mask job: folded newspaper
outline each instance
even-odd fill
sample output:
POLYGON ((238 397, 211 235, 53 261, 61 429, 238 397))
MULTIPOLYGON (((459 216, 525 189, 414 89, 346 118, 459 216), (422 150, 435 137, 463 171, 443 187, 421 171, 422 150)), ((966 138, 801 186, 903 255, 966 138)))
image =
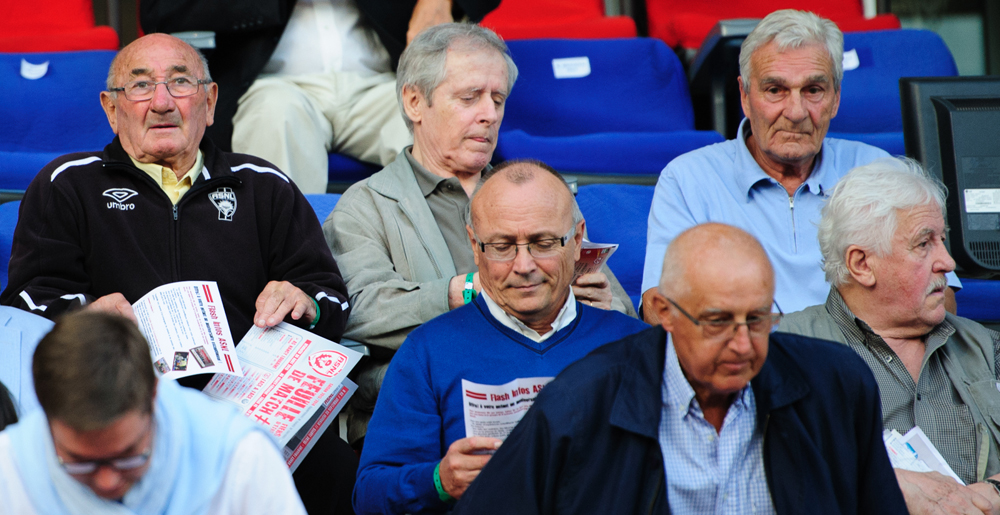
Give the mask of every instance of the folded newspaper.
POLYGON ((953 478, 960 484, 966 485, 950 467, 924 433, 919 426, 915 426, 904 435, 900 435, 897 430, 887 430, 883 431, 883 437, 892 467, 915 472, 928 472, 935 471, 953 478))
POLYGON ((594 243, 583 239, 581 247, 581 254, 580 259, 576 261, 575 270, 575 276, 592 273, 599 271, 601 267, 611 256, 618 248, 619 244, 610 244, 594 243))
POLYGON ((168 284, 154 289, 133 304, 140 331, 147 340, 155 367, 161 377, 172 379, 206 373, 216 374, 204 391, 208 395, 236 405, 249 417, 269 430, 282 448, 287 465, 293 471, 342 409, 358 387, 346 377, 361 358, 361 354, 285 322, 269 329, 251 328, 237 346, 233 340, 217 284, 212 281, 186 281, 168 284))
POLYGON ((244 371, 241 377, 225 374, 217 374, 203 391, 210 396, 237 405, 246 416, 267 428, 282 447, 286 463, 293 472, 313 445, 339 413, 356 389, 356 385, 346 377, 360 359, 362 354, 284 322, 271 328, 264 329, 254 326, 241 341, 236 350, 244 371))

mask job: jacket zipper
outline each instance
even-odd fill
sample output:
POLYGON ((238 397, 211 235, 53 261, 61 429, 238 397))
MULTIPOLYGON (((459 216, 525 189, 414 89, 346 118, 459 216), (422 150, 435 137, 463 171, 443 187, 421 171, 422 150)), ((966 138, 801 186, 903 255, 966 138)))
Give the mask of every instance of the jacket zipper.
POLYGON ((791 194, 788 198, 791 218, 792 227, 793 247, 793 252, 797 253, 797 236, 795 224, 794 213, 794 198, 791 194))

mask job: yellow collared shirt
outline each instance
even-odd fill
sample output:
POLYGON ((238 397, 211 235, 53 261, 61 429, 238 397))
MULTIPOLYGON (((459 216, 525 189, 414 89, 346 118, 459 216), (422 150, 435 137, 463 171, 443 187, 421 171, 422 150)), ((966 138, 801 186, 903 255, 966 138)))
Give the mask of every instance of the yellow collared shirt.
POLYGON ((193 167, 189 171, 188 169, 179 181, 174 171, 169 168, 153 163, 141 163, 129 156, 135 166, 149 175, 161 188, 168 196, 175 206, 180 199, 191 187, 203 167, 203 153, 199 150, 193 167))

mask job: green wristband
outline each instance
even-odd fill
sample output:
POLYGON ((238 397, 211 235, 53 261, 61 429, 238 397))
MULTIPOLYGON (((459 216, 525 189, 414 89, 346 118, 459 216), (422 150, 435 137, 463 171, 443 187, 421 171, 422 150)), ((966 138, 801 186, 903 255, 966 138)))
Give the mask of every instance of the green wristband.
POLYGON ((441 481, 439 469, 440 467, 440 461, 434 468, 433 478, 436 489, 440 500, 446 503, 450 503, 455 500, 444 488, 441 481))
POLYGON ((468 273, 466 276, 466 280, 464 286, 463 293, 462 291, 463 296, 464 304, 468 304, 477 297, 477 293, 474 287, 474 273, 468 273))
POLYGON ((311 332, 317 325, 320 319, 320 308, 318 303, 316 299, 310 297, 310 299, 314 304, 316 311, 316 315, 308 328, 311 332))

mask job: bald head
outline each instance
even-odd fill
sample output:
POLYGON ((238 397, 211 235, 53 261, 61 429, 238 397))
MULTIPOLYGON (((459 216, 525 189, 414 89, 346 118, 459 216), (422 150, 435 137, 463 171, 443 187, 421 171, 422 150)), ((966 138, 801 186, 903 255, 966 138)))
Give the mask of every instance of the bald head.
POLYGON ((165 47, 176 48, 178 52, 185 54, 190 59, 199 63, 200 67, 193 70, 188 70, 183 73, 190 73, 198 77, 211 81, 209 69, 206 59, 202 53, 184 41, 172 35, 160 33, 154 33, 142 37, 134 41, 117 53, 110 66, 106 85, 108 90, 119 87, 133 76, 142 75, 136 70, 126 69, 137 53, 142 53, 153 47, 165 47))
POLYGON ((682 297, 703 286, 704 281, 731 277, 735 274, 746 274, 758 277, 761 286, 766 288, 769 295, 774 296, 774 272, 766 253, 758 241, 748 233, 736 227, 717 223, 706 223, 688 229, 675 238, 667 248, 659 288, 660 293, 671 298, 682 297))
POLYGON ((565 219, 575 224, 582 220, 582 214, 577 207, 569 186, 555 170, 543 162, 532 160, 514 160, 505 162, 482 174, 482 178, 477 186, 470 203, 470 216, 467 222, 475 230, 478 203, 480 215, 487 203, 492 203, 498 200, 516 203, 522 199, 516 198, 519 190, 526 188, 539 193, 551 201, 550 216, 566 217, 565 219))
POLYGON ((562 178, 550 168, 540 162, 517 162, 499 166, 484 177, 473 196, 468 230, 483 291, 502 309, 541 334, 548 330, 568 297, 576 261, 579 257, 584 225, 572 195, 562 178))

